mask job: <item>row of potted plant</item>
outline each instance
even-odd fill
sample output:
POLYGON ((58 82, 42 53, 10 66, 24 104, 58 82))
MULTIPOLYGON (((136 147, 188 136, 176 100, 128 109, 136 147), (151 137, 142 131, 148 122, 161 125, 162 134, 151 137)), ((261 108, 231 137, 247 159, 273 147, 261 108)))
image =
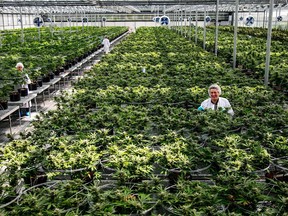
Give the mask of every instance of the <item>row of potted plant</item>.
POLYGON ((5 195, 1 197, 1 202, 7 204, 2 212, 35 214, 44 209, 50 214, 167 214, 186 215, 213 214, 255 214, 259 213, 282 214, 287 206, 282 198, 288 195, 285 190, 287 182, 259 183, 259 176, 264 177, 263 173, 273 171, 273 158, 287 155, 286 141, 287 133, 286 125, 287 119, 283 95, 259 85, 259 81, 243 76, 238 70, 234 71, 224 62, 166 28, 140 28, 120 44, 85 76, 76 85, 73 91, 58 98, 57 110, 49 111, 34 122, 34 131, 24 135, 22 140, 13 141, 2 149, 1 164, 6 166, 3 177, 0 184, 5 195), (201 112, 196 109, 207 96, 207 87, 214 82, 218 82, 223 88, 223 96, 229 99, 235 112, 233 118, 222 110, 201 112), (22 177, 24 182, 20 196, 15 189, 22 177), (207 205, 206 200, 214 203, 207 205), (31 208, 31 202, 37 207, 31 208), (272 190, 266 190, 272 185, 272 190), (205 179, 208 183, 201 183, 205 179), (15 199, 19 203, 11 202, 15 199))
MULTIPOLYGON (((257 27, 250 28, 244 27, 238 27, 237 31, 239 34, 243 34, 257 37, 261 37, 267 39, 267 28, 257 27)), ((288 35, 288 31, 285 29, 281 29, 273 28, 272 31, 272 40, 278 40, 282 42, 283 42, 287 41, 288 35)), ((220 30, 233 32, 234 30, 232 26, 222 26, 221 25, 220 30)), ((210 28, 210 27, 211 26, 207 27, 210 28)))
POLYGON ((43 214, 71 215, 80 214, 93 214, 110 215, 117 214, 152 215, 156 214, 167 215, 200 215, 204 214, 215 215, 255 215, 259 214, 272 215, 286 213, 282 209, 287 207, 284 196, 277 196, 278 192, 285 189, 285 184, 278 182, 271 182, 267 184, 252 178, 242 177, 237 175, 231 176, 222 175, 217 177, 216 181, 205 182, 193 181, 182 178, 172 187, 164 187, 159 178, 154 177, 149 181, 135 184, 117 185, 112 182, 103 184, 95 180, 88 184, 84 184, 77 180, 71 181, 55 181, 46 184, 46 187, 40 187, 23 191, 20 202, 12 208, 8 207, 9 211, 9 215, 19 215, 19 213, 26 215, 43 214))
MULTIPOLYGON (((111 40, 123 33, 128 28, 122 27, 109 27, 101 28, 91 27, 83 29, 74 27, 72 34, 70 28, 63 28, 60 35, 50 35, 50 29, 41 29, 41 40, 25 41, 24 43, 14 44, 20 34, 21 30, 8 31, 2 38, 5 43, 2 44, 0 51, 3 54, 1 58, 0 76, 6 81, 1 83, 0 96, 1 101, 6 101, 10 91, 14 89, 14 86, 22 83, 21 77, 22 75, 16 71, 15 66, 17 62, 23 62, 25 66, 25 71, 37 86, 37 79, 45 79, 51 77, 53 72, 57 75, 62 71, 68 68, 90 54, 101 46, 101 37, 108 35, 111 40)), ((24 34, 28 34, 30 38, 33 35, 38 35, 37 29, 31 29, 25 29, 24 34)))
MULTIPOLYGON (((267 29, 248 28, 240 29, 237 39, 237 66, 247 74, 252 75, 260 80, 264 80, 266 56, 266 37, 263 37, 264 34, 267 35, 267 29), (261 36, 257 33, 261 32, 261 36)), ((286 37, 287 32, 280 30, 276 30, 272 37, 270 57, 270 64, 269 85, 277 89, 286 91, 287 79, 286 75, 287 65, 288 65, 286 60, 288 54, 286 50, 287 45, 284 38, 286 37)), ((234 42, 234 35, 230 28, 226 27, 221 29, 220 27, 218 41, 218 49, 217 51, 219 56, 224 58, 228 62, 232 62, 234 42)), ((206 49, 209 51, 214 52, 215 46, 215 28, 212 27, 207 29, 206 34, 206 49)), ((198 44, 202 47, 204 39, 203 29, 199 28, 197 33, 198 39, 198 44)), ((192 34, 195 34, 195 29, 192 29, 192 34)))

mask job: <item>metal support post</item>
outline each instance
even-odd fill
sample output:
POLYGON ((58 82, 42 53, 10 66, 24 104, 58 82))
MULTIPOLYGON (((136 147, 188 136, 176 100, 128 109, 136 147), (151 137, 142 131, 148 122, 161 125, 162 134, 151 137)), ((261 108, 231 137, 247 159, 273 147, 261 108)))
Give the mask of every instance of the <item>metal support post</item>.
POLYGON ((23 20, 22 11, 22 7, 20 7, 20 18, 21 32, 21 43, 24 43, 24 35, 23 20))
POLYGON ((216 5, 216 19, 215 26, 216 24, 215 33, 215 54, 217 57, 218 47, 218 41, 219 25, 219 21, 218 23, 219 15, 219 0, 217 0, 216 5))
POLYGON ((95 28, 97 25, 97 16, 95 12, 95 28))
POLYGON ((176 23, 176 32, 178 32, 178 11, 176 11, 176 15, 175 19, 176 23))
POLYGON ((267 21, 268 17, 268 10, 266 10, 265 23, 265 27, 267 27, 267 25, 268 19, 267 21))
POLYGON ((83 20, 85 19, 83 19, 85 16, 85 12, 82 14, 84 14, 81 19, 82 25, 82 31, 84 31, 84 24, 83 20))
POLYGON ((190 7, 190 12, 189 19, 190 17, 189 22, 189 41, 191 41, 192 27, 191 23, 192 25, 192 12, 190 7))
POLYGON ((259 17, 259 13, 257 8, 256 14, 257 12, 256 21, 256 27, 258 27, 259 17))
POLYGON ((233 56, 233 69, 237 68, 236 67, 236 62, 237 46, 237 38, 238 22, 238 16, 239 4, 239 0, 236 0, 235 18, 234 21, 234 41, 233 56))
POLYGON ((60 18, 61 20, 60 21, 61 29, 61 33, 63 36, 63 8, 62 6, 60 18))
POLYGON ((12 12, 12 24, 14 30, 15 27, 14 14, 12 12))
POLYGON ((70 34, 72 30, 72 22, 71 13, 69 11, 69 18, 68 16, 69 20, 69 24, 70 34))
POLYGON ((268 86, 269 76, 270 57, 271 40, 272 32, 272 24, 273 10, 274 0, 270 0, 269 13, 268 29, 267 36, 266 54, 265 74, 264 79, 264 83, 266 87, 268 86))
MULTIPOLYGON (((29 20, 32 20, 31 15, 30 13, 29 16, 29 20)), ((30 28, 32 26, 32 22, 29 22, 30 28)))
POLYGON ((180 33, 182 37, 183 35, 183 18, 182 9, 181 7, 181 12, 180 17, 181 21, 180 19, 181 23, 181 32, 180 33))
POLYGON ((78 17, 78 14, 76 9, 75 20, 75 24, 77 28, 76 29, 78 33, 78 19, 77 21, 78 17))
POLYGON ((196 20, 195 33, 195 44, 197 44, 197 43, 198 37, 197 39, 198 35, 197 36, 198 32, 198 9, 196 9, 196 20))
POLYGON ((203 48, 205 51, 206 47, 206 18, 205 20, 206 16, 206 7, 205 5, 204 14, 204 24, 203 39, 203 48))
POLYGON ((263 29, 265 26, 265 22, 266 10, 264 10, 263 13, 263 29))
MULTIPOLYGON (((39 42, 41 39, 41 35, 40 28, 40 24, 38 27, 38 36, 39 42)), ((39 16, 39 7, 37 7, 37 16, 39 16)))
POLYGON ((186 39, 187 35, 187 21, 186 10, 185 8, 184 18, 185 16, 184 20, 184 24, 185 34, 184 35, 186 39))
POLYGON ((2 14, 2 21, 3 31, 5 29, 4 18, 4 14, 2 12, 1 16, 2 14))

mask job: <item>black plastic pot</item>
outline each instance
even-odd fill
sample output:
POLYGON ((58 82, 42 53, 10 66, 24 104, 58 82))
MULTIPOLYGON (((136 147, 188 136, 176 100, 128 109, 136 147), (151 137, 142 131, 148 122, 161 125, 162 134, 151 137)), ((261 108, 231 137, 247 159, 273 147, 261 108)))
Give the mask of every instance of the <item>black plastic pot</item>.
POLYGON ((78 62, 82 61, 83 60, 83 56, 79 56, 78 58, 78 62))
POLYGON ((73 66, 74 65, 78 63, 78 59, 74 59, 72 62, 73 66))
POLYGON ((42 81, 45 82, 50 82, 50 77, 51 76, 47 75, 45 76, 44 76, 42 81))
POLYGON ((67 63, 65 66, 64 64, 64 69, 67 70, 69 69, 69 65, 67 63))
POLYGON ((18 91, 22 97, 28 96, 28 88, 19 88, 18 91))
POLYGON ((55 77, 54 73, 49 73, 50 80, 54 79, 54 75, 55 77))
POLYGON ((28 87, 31 92, 32 91, 37 90, 37 82, 32 82, 34 83, 28 84, 28 87))
POLYGON ((10 101, 14 102, 12 101, 16 102, 14 101, 20 101, 21 97, 20 98, 20 93, 18 91, 14 91, 10 93, 10 101))
POLYGON ((4 110, 8 109, 8 101, 6 100, 0 100, 0 110, 4 110))
POLYGON ((54 74, 55 76, 59 76, 60 74, 60 69, 59 69, 55 71, 54 74))
POLYGON ((68 70, 71 66, 72 68, 72 63, 68 62, 70 63, 66 63, 66 65, 64 67, 65 70, 68 70))
POLYGON ((37 80, 37 83, 38 87, 42 87, 43 83, 42 79, 38 79, 40 80, 37 80))

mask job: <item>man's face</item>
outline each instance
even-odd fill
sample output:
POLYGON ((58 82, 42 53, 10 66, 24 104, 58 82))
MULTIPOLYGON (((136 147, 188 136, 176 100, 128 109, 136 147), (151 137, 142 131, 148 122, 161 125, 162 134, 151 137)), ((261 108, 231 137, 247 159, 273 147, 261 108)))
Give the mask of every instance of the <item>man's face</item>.
POLYGON ((211 99, 215 101, 219 99, 219 93, 217 89, 210 89, 210 95, 211 99))
POLYGON ((22 71, 23 67, 21 66, 17 66, 17 70, 20 71, 22 71))

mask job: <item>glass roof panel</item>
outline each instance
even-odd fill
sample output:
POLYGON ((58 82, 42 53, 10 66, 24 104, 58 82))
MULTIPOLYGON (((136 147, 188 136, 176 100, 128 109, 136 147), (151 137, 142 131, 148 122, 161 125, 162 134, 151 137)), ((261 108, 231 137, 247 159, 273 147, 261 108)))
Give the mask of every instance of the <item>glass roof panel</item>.
MULTIPOLYGON (((198 9, 199 10, 204 10, 205 7, 212 11, 216 9, 216 0, 0 0, 0 12, 5 13, 13 13, 13 9, 10 7, 15 7, 18 12, 19 7, 31 7, 30 11, 32 7, 54 7, 49 10, 59 11, 63 10, 66 12, 67 10, 71 11, 84 10, 88 12, 108 12, 117 13, 121 12, 130 13, 134 13, 149 12, 154 13, 171 12, 179 10, 186 10, 186 11, 198 9), (56 7, 65 7, 60 9, 56 7)), ((239 0, 239 10, 265 10, 270 3, 270 0, 239 0)), ((219 11, 235 11, 235 0, 219 0, 219 11)), ((276 5, 287 6, 287 0, 274 0, 274 4, 276 5)), ((47 8, 44 10, 48 10, 47 8)))

